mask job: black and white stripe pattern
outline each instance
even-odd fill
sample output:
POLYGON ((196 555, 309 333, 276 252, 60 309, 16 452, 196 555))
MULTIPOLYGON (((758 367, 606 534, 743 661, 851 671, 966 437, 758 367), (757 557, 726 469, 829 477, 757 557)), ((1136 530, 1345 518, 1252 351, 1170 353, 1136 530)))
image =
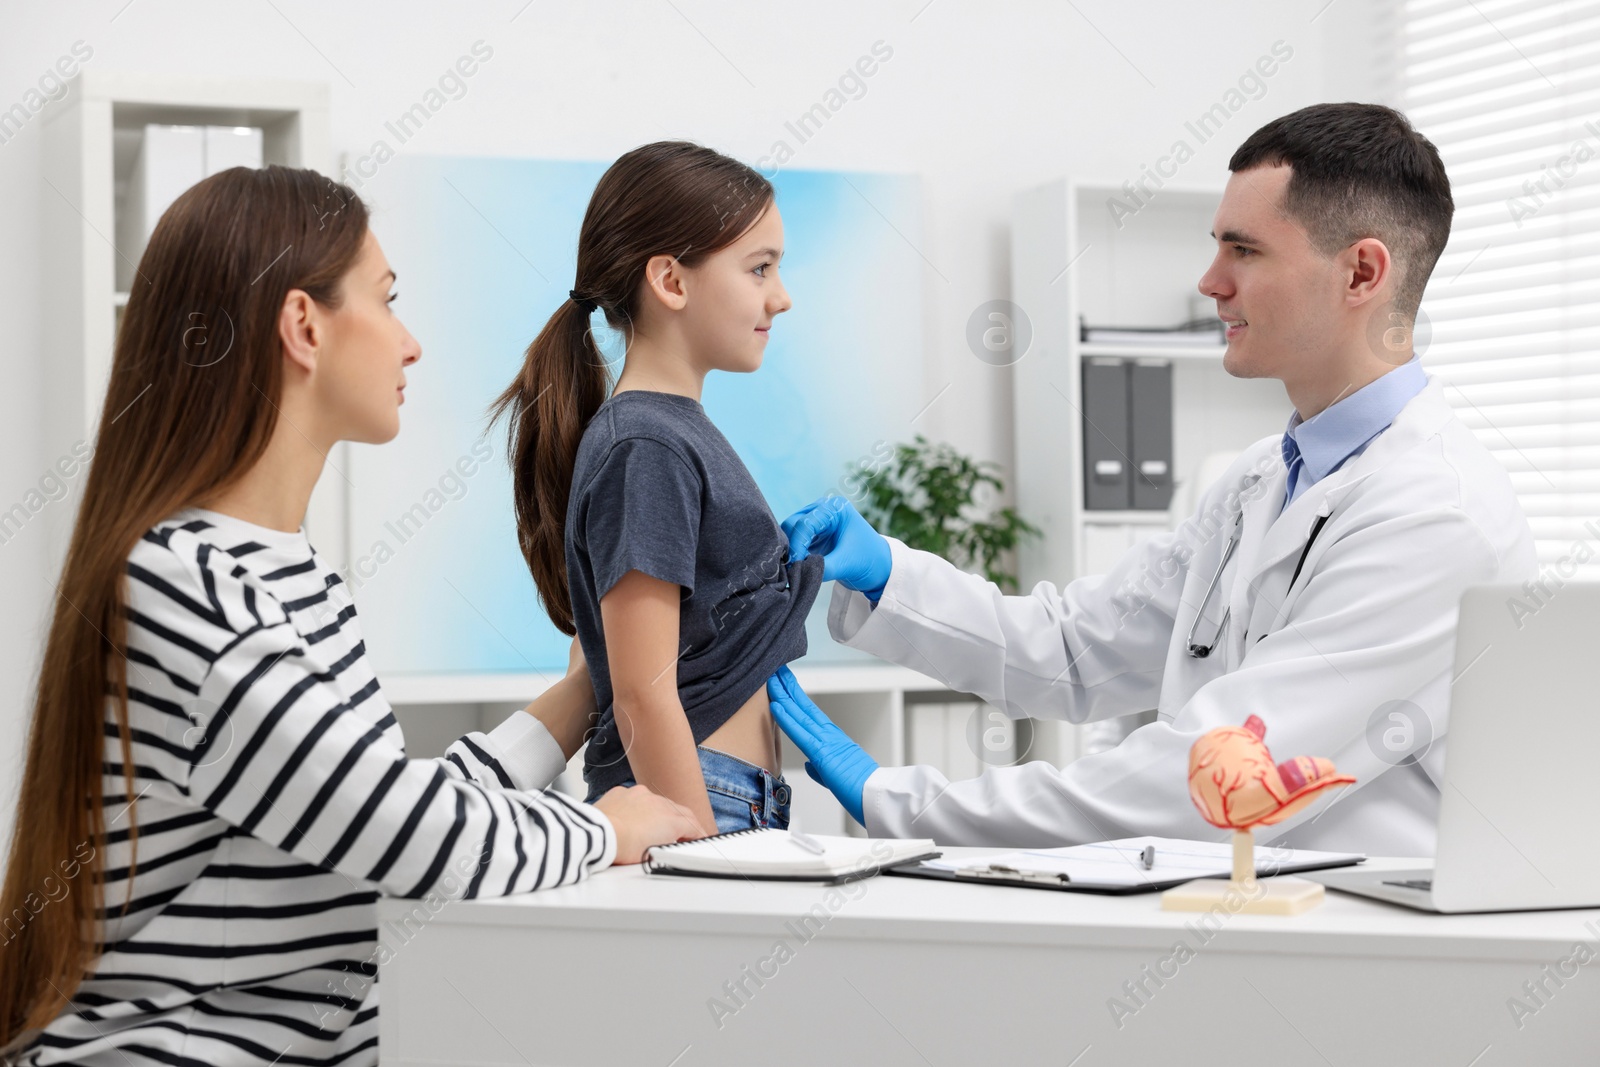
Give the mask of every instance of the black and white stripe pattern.
POLYGON ((564 765, 558 747, 520 710, 491 732, 467 734, 439 760, 407 759, 400 729, 366 659, 355 608, 345 587, 304 538, 191 508, 147 533, 128 562, 129 715, 133 731, 134 795, 128 796, 114 719, 106 712, 106 951, 68 1009, 44 1030, 19 1063, 44 1065, 377 1064, 376 965, 381 950, 374 909, 378 894, 417 898, 424 918, 453 898, 495 896, 569 883, 611 862, 616 844, 609 823, 593 809, 554 792, 539 792, 564 765), (129 815, 138 822, 137 868, 129 892, 129 815))

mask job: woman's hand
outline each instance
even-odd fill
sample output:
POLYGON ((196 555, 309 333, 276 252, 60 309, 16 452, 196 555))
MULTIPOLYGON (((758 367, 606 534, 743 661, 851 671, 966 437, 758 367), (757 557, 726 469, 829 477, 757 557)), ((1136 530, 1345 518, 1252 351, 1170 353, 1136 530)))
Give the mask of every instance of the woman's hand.
POLYGON ((598 712, 593 688, 579 642, 574 639, 569 650, 569 662, 567 674, 524 709, 542 723, 561 748, 565 757, 570 760, 585 741, 589 732, 598 723, 598 712))
POLYGON ((686 808, 639 785, 614 787, 603 795, 594 805, 611 822, 617 836, 617 847, 614 864, 632 864, 641 862, 645 849, 652 845, 672 843, 704 836, 704 832, 693 814, 686 808))

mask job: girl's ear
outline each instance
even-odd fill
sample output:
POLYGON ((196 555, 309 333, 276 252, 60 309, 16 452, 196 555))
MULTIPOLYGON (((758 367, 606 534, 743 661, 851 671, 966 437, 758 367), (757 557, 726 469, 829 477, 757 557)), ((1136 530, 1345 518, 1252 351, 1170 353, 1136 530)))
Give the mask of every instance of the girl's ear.
POLYGON ((687 303, 686 268, 672 256, 663 254, 651 257, 645 266, 645 291, 669 310, 681 310, 687 303))
POLYGON ((285 357, 307 373, 315 372, 323 330, 316 302, 303 290, 291 289, 286 296, 278 321, 278 333, 285 357))

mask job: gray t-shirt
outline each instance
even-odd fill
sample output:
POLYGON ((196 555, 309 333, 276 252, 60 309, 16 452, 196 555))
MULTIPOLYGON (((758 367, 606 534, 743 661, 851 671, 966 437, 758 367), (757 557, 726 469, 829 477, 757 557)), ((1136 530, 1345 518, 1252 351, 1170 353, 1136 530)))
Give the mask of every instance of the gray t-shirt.
POLYGON ((681 587, 677 666, 678 692, 697 745, 730 718, 780 666, 806 654, 805 619, 821 587, 822 556, 790 564, 787 540, 757 485, 732 447, 693 397, 631 389, 608 398, 585 430, 576 458, 565 531, 566 558, 575 624, 602 715, 588 745, 584 773, 591 798, 633 777, 615 721, 612 686, 599 605, 602 597, 631 569, 681 587))

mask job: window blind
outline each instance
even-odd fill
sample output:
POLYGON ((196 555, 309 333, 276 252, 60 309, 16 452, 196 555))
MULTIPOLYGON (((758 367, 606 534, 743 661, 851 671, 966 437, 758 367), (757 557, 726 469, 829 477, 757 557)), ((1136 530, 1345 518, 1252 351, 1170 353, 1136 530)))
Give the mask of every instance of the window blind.
POLYGON ((1397 56, 1399 104, 1419 130, 1437 145, 1449 172, 1456 208, 1451 238, 1427 286, 1415 334, 1424 367, 1444 382, 1444 394, 1465 423, 1508 469, 1536 539, 1541 567, 1556 567, 1569 576, 1600 579, 1600 0, 1409 0, 1401 10, 1397 56))

